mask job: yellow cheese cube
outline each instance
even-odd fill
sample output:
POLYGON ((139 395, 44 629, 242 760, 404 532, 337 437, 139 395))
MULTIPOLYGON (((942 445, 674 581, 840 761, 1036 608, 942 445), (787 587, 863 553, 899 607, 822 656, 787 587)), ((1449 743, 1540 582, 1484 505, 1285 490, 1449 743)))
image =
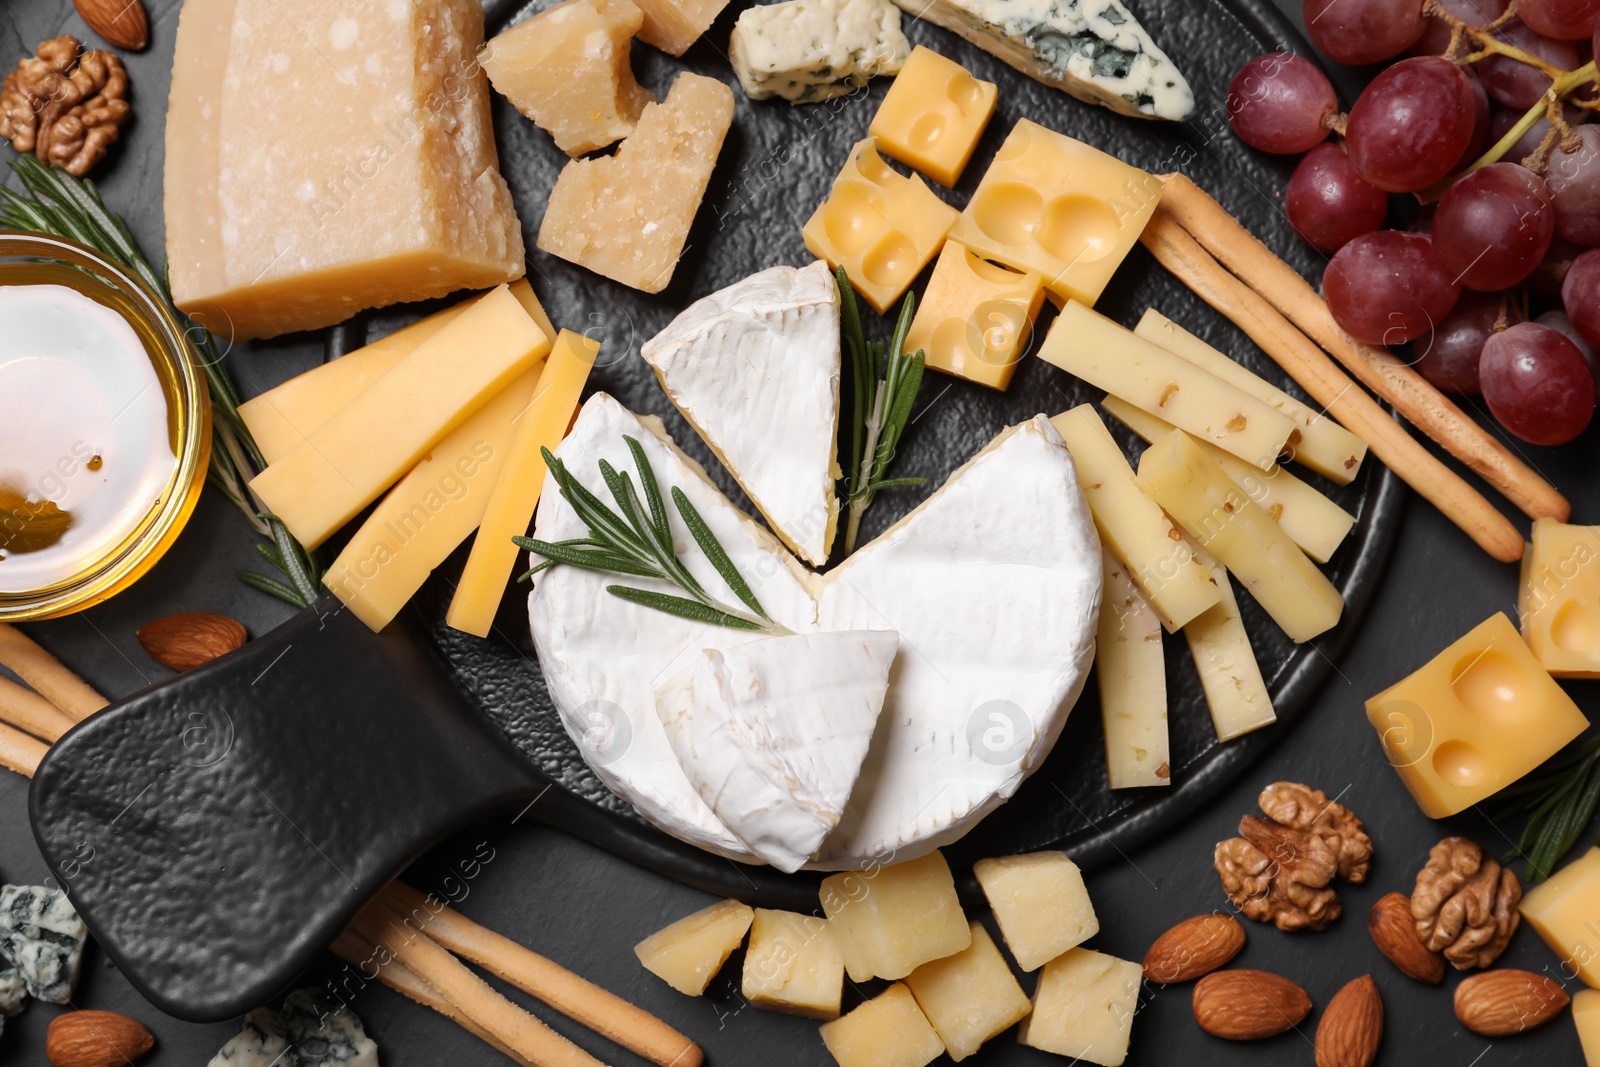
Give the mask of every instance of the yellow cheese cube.
POLYGON ((1139 485, 1131 467, 1092 406, 1085 404, 1051 419, 1073 457, 1078 479, 1088 502, 1103 543, 1123 565, 1169 631, 1175 631, 1221 600, 1211 576, 1196 558, 1194 548, 1149 495, 1139 485))
POLYGON ((673 55, 680 55, 709 28, 727 4, 729 0, 636 0, 644 15, 644 23, 638 34, 639 39, 673 55))
POLYGON ((1294 642, 1305 642, 1335 626, 1342 612, 1342 596, 1329 580, 1258 504, 1251 500, 1200 447, 1200 443, 1178 429, 1146 450, 1139 463, 1139 483, 1194 540, 1228 568, 1294 642))
POLYGON ((938 253, 958 213, 931 191, 920 177, 902 175, 882 160, 872 137, 856 143, 833 184, 828 199, 817 208, 801 230, 806 249, 835 269, 844 265, 857 291, 879 313, 885 312, 905 292, 917 275, 938 253))
POLYGON ((1520 905, 1521 915, 1561 959, 1563 976, 1576 976, 1589 986, 1600 988, 1600 847, 1595 847, 1576 860, 1556 872, 1546 881, 1526 891, 1520 905))
POLYGON ((1536 768, 1586 729, 1588 721, 1567 694, 1541 667, 1504 613, 1497 613, 1462 637, 1413 674, 1366 701, 1366 710, 1390 761, 1426 815, 1437 819, 1460 812, 1506 787, 1536 768))
POLYGON ((1051 292, 1092 306, 1141 233, 1164 189, 1159 179, 1083 143, 1022 118, 1008 135, 950 235, 986 257, 1019 269, 1038 271, 1051 292))
POLYGON ((1126 1059, 1142 976, 1142 965, 1077 947, 1047 964, 1040 977, 1033 1001, 1033 1012, 1019 1031, 1019 1040, 1025 1045, 1104 1067, 1119 1067, 1126 1059))
POLYGON ((644 967, 685 995, 700 996, 729 957, 739 946, 751 925, 754 912, 750 907, 736 900, 724 900, 681 919, 638 943, 634 950, 644 967))
POLYGON ((170 284, 177 305, 221 338, 239 340, 328 326, 369 308, 493 286, 524 274, 523 232, 497 163, 486 79, 476 64, 484 17, 479 0, 345 0, 274 0, 270 3, 188 0, 181 8, 166 119, 165 217, 170 284))
POLYGON ((1568 525, 1549 519, 1539 519, 1533 524, 1532 539, 1524 556, 1518 606, 1522 634, 1536 658, 1554 677, 1579 678, 1600 678, 1600 527, 1568 525))
POLYGON ((975 875, 989 903, 1008 947, 1021 970, 1033 971, 1092 937, 1100 928, 1079 869, 1065 853, 1053 851, 981 860, 973 866, 975 875))
POLYGON ((983 925, 974 922, 970 925, 971 943, 965 951, 922 965, 904 979, 952 1059, 957 1062, 975 1053, 982 1044, 1025 1017, 1032 1007, 983 925))
POLYGON ((1171 785, 1171 771, 1167 717, 1167 695, 1162 644, 1162 624, 1158 615, 1141 594, 1125 568, 1108 550, 1103 553, 1103 589, 1097 630, 1095 663, 1100 697, 1109 786, 1113 789, 1171 785))
POLYGON ((844 973, 842 958, 825 919, 783 911, 756 909, 743 969, 742 995, 758 1008, 824 1020, 836 1019, 839 1015, 844 973))
POLYGON ((657 293, 669 283, 733 117, 733 94, 722 82, 686 71, 678 75, 664 102, 646 104, 633 131, 611 156, 569 161, 563 169, 550 196, 539 231, 538 248, 644 292, 657 293))
POLYGON ((1579 1035, 1581 1046, 1587 1067, 1600 1067, 1600 990, 1588 989, 1575 994, 1572 1001, 1572 1011, 1579 1035))
POLYGON ((924 351, 927 367, 997 389, 1006 390, 1043 301, 1042 279, 1035 273, 1019 273, 983 260, 955 241, 947 241, 939 254, 932 277, 916 311, 905 345, 906 352, 924 351))
POLYGON ((925 962, 957 953, 970 945, 970 934, 947 862, 937 850, 926 856, 890 866, 832 875, 821 882, 821 901, 851 980, 860 982, 875 977, 899 980, 925 962))
POLYGON ((549 351, 549 341, 513 294, 505 286, 487 295, 425 342, 318 428, 300 446, 252 480, 251 489, 307 548, 315 548, 409 470, 436 444, 549 351))
POLYGON ((949 187, 956 185, 994 111, 998 94, 996 84, 974 78, 963 66, 920 44, 912 51, 870 124, 869 134, 876 138, 883 152, 949 187))
POLYGON ((642 26, 643 12, 628 0, 563 0, 491 39, 479 56, 493 86, 519 111, 551 134, 558 147, 574 157, 598 149, 629 135, 645 105, 654 97, 636 82, 630 66, 630 41, 642 26))
POLYGON ((842 1018, 826 1023, 820 1029, 824 1043, 840 1067, 925 1067, 944 1051, 941 1041, 905 984, 895 983, 877 997, 864 1003, 842 1018))
POLYGON ((1198 550, 1199 559, 1212 575, 1221 596, 1220 602, 1183 628, 1219 740, 1224 742, 1277 721, 1270 694, 1251 646, 1226 569, 1206 551, 1198 550))

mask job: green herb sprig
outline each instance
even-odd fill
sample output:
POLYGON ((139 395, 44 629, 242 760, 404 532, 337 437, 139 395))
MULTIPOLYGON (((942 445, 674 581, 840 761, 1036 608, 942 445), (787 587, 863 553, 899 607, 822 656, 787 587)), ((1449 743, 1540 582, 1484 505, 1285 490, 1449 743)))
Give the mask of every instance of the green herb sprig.
POLYGON ((858 306, 847 271, 841 265, 835 273, 841 300, 841 334, 843 346, 850 358, 852 389, 851 459, 847 485, 848 513, 845 538, 846 555, 855 549, 862 517, 880 490, 926 484, 926 479, 918 477, 889 478, 886 473, 906 428, 924 372, 925 358, 921 349, 907 356, 903 350, 914 314, 914 296, 906 296, 889 346, 865 340, 858 306))
POLYGON ((589 536, 554 543, 516 535, 513 542, 545 560, 518 578, 519 582, 554 565, 564 564, 605 573, 661 579, 685 591, 687 598, 621 584, 606 586, 610 595, 688 620, 782 636, 792 632, 772 620, 687 495, 674 486, 670 496, 680 517, 704 555, 748 611, 728 605, 710 596, 677 556, 669 518, 653 468, 636 438, 623 436, 633 458, 639 481, 639 491, 627 473, 617 471, 608 461, 600 460, 600 473, 620 514, 583 486, 547 448, 541 454, 562 495, 589 529, 589 536))
POLYGON ((1527 860, 1527 880, 1532 883, 1542 882, 1550 876, 1556 864, 1577 842, 1589 825, 1600 802, 1600 734, 1553 758, 1539 771, 1501 792, 1497 797, 1510 802, 1504 812, 1505 818, 1528 812, 1528 820, 1515 849, 1507 859, 1508 864, 1520 857, 1527 860))
MULTIPOLYGON (((282 578, 243 569, 237 573, 242 582, 300 608, 308 607, 320 594, 323 568, 316 555, 303 547, 276 516, 269 514, 248 489, 248 481, 267 464, 237 410, 241 400, 213 336, 195 323, 186 335, 194 347, 209 388, 213 414, 213 447, 207 479, 235 504, 259 534, 271 542, 256 547, 282 578)), ((106 207, 95 184, 44 164, 33 155, 22 155, 10 162, 28 195, 0 185, 0 228, 48 234, 77 241, 120 265, 144 283, 180 322, 189 321, 174 305, 166 278, 154 270, 121 217, 106 207)))

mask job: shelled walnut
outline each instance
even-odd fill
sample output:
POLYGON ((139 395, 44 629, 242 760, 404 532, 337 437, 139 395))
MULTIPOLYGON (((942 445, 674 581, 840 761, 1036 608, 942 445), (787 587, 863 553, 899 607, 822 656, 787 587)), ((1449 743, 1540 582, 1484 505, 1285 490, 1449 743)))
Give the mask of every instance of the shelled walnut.
POLYGON ((1448 837, 1432 847, 1425 867, 1418 873, 1410 907, 1420 937, 1430 950, 1439 951, 1458 970, 1489 967, 1507 946, 1520 921, 1518 907, 1523 893, 1515 873, 1484 853, 1476 843, 1461 837, 1448 837))
POLYGON ((10 140, 17 152, 32 152, 42 160, 81 178, 103 157, 130 116, 127 73, 120 58, 104 50, 83 51, 80 41, 68 34, 41 43, 34 56, 24 58, 0 84, 0 136, 10 140))

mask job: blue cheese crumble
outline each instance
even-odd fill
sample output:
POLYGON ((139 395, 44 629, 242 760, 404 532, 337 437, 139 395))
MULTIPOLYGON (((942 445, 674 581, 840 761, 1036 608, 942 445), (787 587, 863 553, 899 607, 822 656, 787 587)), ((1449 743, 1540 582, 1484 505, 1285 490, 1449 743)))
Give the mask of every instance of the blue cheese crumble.
POLYGON ((207 1067, 378 1067, 377 1045, 367 1036, 358 1017, 344 1006, 328 1011, 314 990, 306 989, 291 993, 280 1010, 262 1007, 249 1014, 241 1031, 216 1053, 207 1067))
POLYGON ((740 83, 751 100, 780 97, 794 104, 824 101, 851 92, 875 76, 898 74, 911 50, 901 28, 900 11, 886 0, 789 0, 779 3, 748 8, 740 15, 731 34, 729 57, 740 83))
POLYGON ((0 956, 15 972, 29 995, 52 1003, 65 1004, 70 1001, 78 976, 88 930, 63 892, 45 887, 7 885, 0 888, 0 956))

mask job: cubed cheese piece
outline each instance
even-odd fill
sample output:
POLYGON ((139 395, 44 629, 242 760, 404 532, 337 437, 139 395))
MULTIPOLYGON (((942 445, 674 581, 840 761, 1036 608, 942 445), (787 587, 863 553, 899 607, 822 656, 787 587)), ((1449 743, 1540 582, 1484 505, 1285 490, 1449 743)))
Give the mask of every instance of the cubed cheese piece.
POLYGON ((598 149, 629 135, 645 105, 654 97, 636 82, 630 64, 630 41, 642 26, 643 12, 628 0, 564 0, 489 40, 479 58, 493 86, 519 111, 552 135, 558 147, 574 157, 598 149))
POLYGON ((1348 484, 1358 473, 1367 450, 1367 444, 1335 421, 1323 411, 1293 398, 1153 309, 1148 309, 1135 328, 1135 334, 1179 356, 1291 418, 1296 426, 1296 433, 1291 437, 1290 451, 1294 459, 1339 484, 1348 484))
POLYGON ((1048 963, 1040 976, 1031 1014, 1019 1031, 1019 1039, 1024 1045, 1106 1067, 1119 1067, 1126 1059, 1142 976, 1142 965, 1086 949, 1076 948, 1048 963))
POLYGON ((224 339, 239 340, 317 328, 347 319, 362 309, 441 296, 465 288, 487 288, 524 274, 522 230, 497 164, 485 79, 475 60, 484 30, 479 0, 421 0, 400 5, 383 0, 278 0, 265 4, 223 0, 192 0, 182 6, 167 115, 165 210, 170 284, 177 306, 224 339))
POLYGON ((835 874, 822 881, 820 898, 852 981, 862 982, 874 977, 901 979, 923 963, 948 956, 969 947, 970 932, 958 898, 948 864, 937 849, 922 858, 876 869, 835 874))
POLYGON ((1192 538, 1227 567, 1295 643, 1306 642, 1337 624, 1344 604, 1341 595, 1331 582, 1257 503, 1227 476, 1196 440, 1178 429, 1145 450, 1139 465, 1139 483, 1192 538))
POLYGON ((750 940, 743 967, 742 994, 751 1004, 763 1009, 830 1021, 839 1016, 844 972, 842 959, 825 919, 783 911, 756 909, 750 931, 750 940))
POLYGON ((872 137, 856 143, 833 184, 828 199, 819 205, 801 230, 805 246, 814 255, 827 261, 832 268, 845 267, 858 293, 881 314, 905 292, 917 275, 937 255, 958 215, 955 210, 934 194, 918 176, 901 175, 882 160, 872 137))
POLYGON ((644 15, 644 23, 638 34, 639 39, 673 55, 681 55, 709 28, 727 4, 729 0, 636 0, 644 15))
POLYGON ((754 912, 750 907, 736 900, 725 900, 686 917, 657 932, 635 946, 635 952, 644 967, 684 994, 694 996, 701 995, 729 957, 740 945, 753 920, 754 912))
POLYGON ((1031 1011, 1031 1004, 982 924, 972 922, 970 947, 954 955, 926 963, 904 979, 953 1061, 961 1061, 976 1052, 982 1044, 1025 1017, 1031 1011))
POLYGON ((1055 320, 1038 356, 1082 379, 1265 471, 1273 468, 1295 429, 1292 419, 1189 362, 1139 337, 1081 304, 1070 301, 1055 320))
POLYGON ((1600 1067, 1600 990, 1588 989, 1575 994, 1572 1001, 1572 1011, 1587 1067, 1600 1067))
POLYGON ((1171 785, 1171 771, 1167 717, 1167 696, 1162 645, 1162 622, 1129 576, 1126 567, 1107 551, 1103 553, 1104 581, 1097 633, 1096 660, 1109 784, 1112 789, 1171 785))
POLYGON ((926 47, 916 46, 872 120, 868 133, 877 138, 881 151, 950 188, 958 181, 993 113, 998 95, 996 84, 976 79, 963 66, 926 47))
POLYGON ((1220 562, 1202 549, 1197 556, 1212 574, 1222 600, 1185 626, 1183 631, 1197 669, 1219 741, 1226 741, 1275 722, 1275 710, 1243 622, 1228 574, 1220 562))
POLYGON ((733 93, 721 82, 686 71, 677 77, 665 101, 646 105, 635 127, 612 156, 570 161, 563 169, 550 196, 537 241, 540 249, 646 293, 660 292, 670 281, 733 117, 733 93))
POLYGON ((430 338, 318 428, 300 446, 252 480, 251 489, 307 548, 315 548, 416 464, 434 446, 549 351, 549 341, 515 296, 504 287, 488 294, 430 338))
POLYGON ((0 960, 8 961, 31 996, 51 1003, 66 1004, 70 1002, 80 969, 83 951, 88 935, 86 926, 62 891, 42 886, 7 885, 0 888, 0 960))
POLYGON ((493 482, 482 517, 482 523, 446 614, 447 626, 480 637, 487 637, 520 551, 511 538, 527 534, 545 481, 544 449, 555 451, 577 411, 580 395, 599 351, 600 342, 564 329, 558 336, 530 398, 515 416, 515 429, 504 466, 493 482))
POLYGON ((905 345, 906 352, 924 351, 927 367, 994 388, 1006 390, 1043 301, 1042 278, 1036 273, 1021 273, 987 262, 957 242, 947 241, 940 252, 932 277, 918 306, 905 345))
MULTIPOLYGON (((1205 441, 1201 446, 1222 468, 1225 473, 1274 519, 1289 537, 1315 561, 1326 563, 1354 525, 1355 517, 1312 486, 1276 465, 1265 472, 1205 441)), ((1108 396, 1101 403, 1105 410, 1150 444, 1168 435, 1175 429, 1171 424, 1116 397, 1108 396)))
POLYGON ((784 0, 780 3, 751 6, 742 12, 733 29, 729 44, 729 58, 744 91, 753 100, 781 97, 795 104, 824 101, 854 91, 875 76, 896 74, 905 62, 911 47, 901 31, 900 10, 886 0, 784 0))
POLYGON ((1464 635, 1412 675, 1366 701, 1366 711, 1389 760, 1425 814, 1434 819, 1455 814, 1500 791, 1539 766, 1587 728, 1588 721, 1572 700, 1541 666, 1505 615, 1499 612, 1464 635))
POLYGON ((982 255, 1020 270, 1038 271, 1053 294, 1092 306, 1139 236, 1159 200, 1163 187, 1160 180, 1092 147, 1021 118, 1006 139, 950 234, 982 255))
POLYGON ((1032 971, 1093 936, 1100 928, 1079 869, 1064 852, 1053 851, 980 860, 973 869, 1014 959, 1024 971, 1032 971))
POLYGON ((850 1013, 820 1027, 824 1043, 840 1067, 925 1067, 944 1051, 941 1041, 905 984, 895 983, 877 997, 862 1004, 850 1013))
POLYGON ((1532 536, 1523 563, 1518 605, 1522 635, 1538 661, 1556 678, 1600 678, 1600 527, 1563 524, 1551 519, 1539 519, 1533 525, 1532 536))
POLYGON ((1563 972, 1576 975, 1589 986, 1600 988, 1600 847, 1594 847, 1576 860, 1557 871, 1546 881, 1527 890, 1520 904, 1521 915, 1561 959, 1563 972))
POLYGON ((1193 546, 1138 483, 1132 468, 1093 407, 1085 404, 1051 419, 1072 454, 1078 480, 1088 502, 1103 544, 1120 561, 1169 631, 1175 631, 1221 600, 1211 576, 1198 561, 1193 546))

